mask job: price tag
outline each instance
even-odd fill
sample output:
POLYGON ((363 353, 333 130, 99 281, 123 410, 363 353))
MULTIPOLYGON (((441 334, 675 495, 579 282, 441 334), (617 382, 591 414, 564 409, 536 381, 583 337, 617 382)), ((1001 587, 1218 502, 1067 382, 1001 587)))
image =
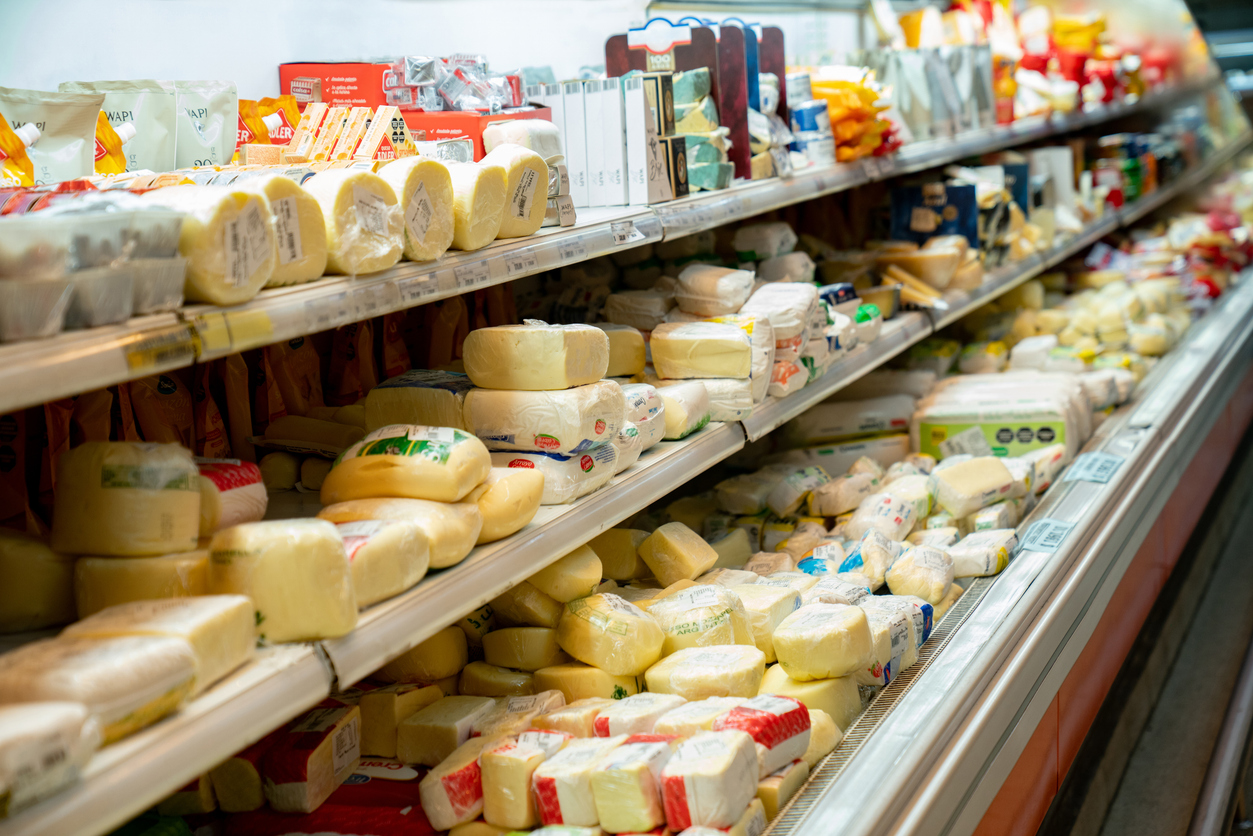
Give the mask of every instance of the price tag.
POLYGON ((196 352, 197 356, 214 353, 229 353, 231 346, 230 332, 223 313, 218 312, 196 316, 193 323, 195 339, 198 345, 196 352))
POLYGON ((533 251, 526 250, 518 253, 508 255, 504 258, 507 276, 511 278, 517 276, 527 275, 538 271, 538 257, 533 251))
POLYGON ((560 243, 559 248, 559 256, 562 262, 568 261, 581 260, 587 258, 587 250, 581 237, 577 237, 560 243))
POLYGON ((490 264, 486 259, 454 268, 454 278, 459 289, 466 289, 487 283, 490 279, 490 264))
POLYGON ((1074 523, 1047 518, 1032 523, 1021 541, 1019 551, 1032 551, 1048 553, 1055 552, 1075 525, 1074 523))
POLYGON ((262 310, 244 310, 240 311, 228 312, 225 315, 227 325, 230 330, 232 353, 265 345, 273 341, 273 325, 269 314, 262 310))
POLYGON ((348 295, 346 291, 320 299, 316 299, 305 302, 305 309, 308 321, 314 331, 325 330, 349 321, 353 318, 354 308, 348 299, 348 295))
POLYGON ((611 228, 614 244, 618 246, 644 240, 646 236, 636 228, 633 221, 629 220, 611 223, 611 228))
POLYGON ((423 303, 439 292, 439 283, 432 273, 424 276, 418 277, 399 283, 398 289, 402 302, 408 305, 413 305, 423 303))
POLYGON ((1124 461, 1123 457, 1111 454, 1097 452, 1095 453, 1085 453, 1078 456, 1068 469, 1062 481, 1087 481, 1106 485, 1124 461))
POLYGON ((124 347, 123 351, 129 371, 136 374, 144 374, 154 372, 161 368, 177 364, 188 364, 194 360, 196 352, 192 329, 183 323, 176 327, 164 332, 144 336, 124 347))

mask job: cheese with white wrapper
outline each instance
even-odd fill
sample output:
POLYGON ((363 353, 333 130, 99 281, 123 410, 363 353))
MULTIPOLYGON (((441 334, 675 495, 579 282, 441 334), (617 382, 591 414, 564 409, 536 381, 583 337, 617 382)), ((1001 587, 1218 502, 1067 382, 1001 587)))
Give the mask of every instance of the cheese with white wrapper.
POLYGON ((596 808, 592 786, 592 775, 601 758, 623 743, 626 736, 582 739, 572 741, 563 749, 537 767, 533 774, 532 785, 540 824, 596 827, 599 823, 599 816, 596 808))
POLYGON ((642 440, 642 450, 647 450, 664 438, 666 427, 663 402, 655 387, 647 384, 629 384, 621 387, 624 395, 626 420, 636 427, 642 440))
POLYGON ((466 395, 464 413, 467 428, 492 450, 515 450, 553 453, 568 456, 584 452, 595 445, 613 441, 622 427, 625 410, 624 396, 618 383, 603 381, 558 391, 545 391, 473 389, 466 395))
POLYGON ((541 505, 567 504, 602 487, 614 477, 617 460, 617 451, 612 443, 598 445, 585 452, 567 456, 538 452, 496 452, 491 454, 492 467, 534 469, 545 475, 541 505))
POLYGON ((703 384, 691 381, 665 387, 657 393, 663 403, 664 431, 664 440, 679 440, 704 428, 710 422, 712 410, 708 393, 703 384))
POLYGON ((729 269, 708 264, 694 263, 684 268, 678 277, 675 299, 680 309, 686 313, 708 317, 737 313, 752 293, 755 283, 753 271, 729 269))
POLYGON ((815 285, 804 283, 772 283, 758 288, 740 309, 739 313, 745 315, 763 315, 769 319, 776 342, 790 340, 800 336, 806 331, 818 301, 818 291, 815 285))
POLYGON ((775 357, 775 338, 769 319, 763 315, 749 315, 743 313, 709 318, 710 321, 738 326, 749 338, 751 345, 751 368, 750 375, 753 403, 761 403, 767 394, 773 372, 775 357))
POLYGON ((725 587, 714 585, 707 586, 699 585, 668 596, 649 605, 648 611, 666 633, 662 656, 668 656, 686 648, 741 644, 754 645, 753 636, 747 614, 737 595, 725 587))
POLYGON ((637 428, 633 424, 626 422, 615 439, 611 442, 615 449, 617 456, 614 471, 615 475, 627 469, 636 463, 643 450, 643 440, 637 428))
POLYGON ((628 742, 614 749, 598 763, 591 776, 592 791, 601 828, 610 834, 646 832, 665 824, 666 819, 660 784, 660 772, 671 755, 670 745, 664 742, 628 742))
POLYGON ((744 420, 751 415, 754 403, 753 396, 753 384, 751 378, 707 378, 682 381, 650 377, 646 379, 659 390, 686 382, 699 383, 704 386, 710 402, 710 421, 729 422, 744 420))
POLYGON ((645 677, 650 692, 678 695, 689 701, 701 700, 711 697, 756 697, 765 669, 765 654, 750 643, 740 641, 710 646, 690 646, 670 654, 647 670, 645 677))
POLYGON ((440 258, 451 245, 454 233, 453 201, 454 197, 451 176, 443 162, 423 156, 396 159, 378 169, 378 176, 391 186, 398 200, 404 227, 404 258, 416 262, 428 261, 440 258))
POLYGON ((730 377, 744 379, 749 378, 752 370, 751 339, 737 325, 701 321, 686 323, 665 323, 654 329, 650 337, 649 349, 654 367, 659 377, 673 379, 730 377))
POLYGON ((898 595, 914 595, 934 605, 938 605, 946 595, 954 577, 954 563, 945 550, 927 546, 912 546, 904 551, 887 571, 885 578, 891 591, 898 595))
POLYGON ((352 276, 380 271, 394 265, 400 258, 404 244, 404 228, 397 197, 391 186, 376 174, 361 170, 340 169, 317 172, 302 184, 306 191, 316 199, 323 211, 328 254, 327 271, 352 276))
POLYGON ((15 814, 46 797, 53 795, 75 782, 100 742, 100 728, 84 705, 62 700, 0 706, 0 788, 0 797, 5 798, 5 812, 1 818, 15 814))
POLYGON ((475 738, 465 742, 428 772, 419 783, 419 793, 423 812, 433 828, 447 830, 457 825, 472 821, 482 813, 484 804, 479 757, 487 740, 483 738, 475 738))
POLYGON ((527 320, 521 325, 498 326, 473 330, 467 337, 462 351, 466 372, 475 385, 482 388, 497 389, 553 390, 594 383, 605 377, 609 359, 609 339, 603 330, 589 325, 552 325, 536 320, 527 320))
POLYGON ((946 549, 953 565, 953 573, 955 577, 983 577, 997 574, 1005 568, 1018 543, 1017 532, 1012 529, 992 529, 973 532, 946 549))
POLYGON ((758 758, 758 781, 791 762, 802 757, 809 744, 810 721, 807 708, 796 699, 771 695, 759 695, 716 719, 713 725, 713 731, 741 730, 753 738, 758 758))
POLYGON ((899 608, 878 604, 875 599, 884 596, 871 596, 859 606, 865 616, 870 631, 872 652, 869 666, 854 673, 857 683, 867 686, 882 686, 888 684, 903 668, 907 654, 917 655, 912 635, 912 623, 909 616, 899 608))
POLYGON ((326 506, 318 514, 319 518, 337 523, 373 520, 400 520, 415 523, 425 532, 429 547, 429 568, 438 569, 454 565, 466 557, 473 548, 482 529, 483 519, 477 505, 470 502, 444 502, 405 498, 376 497, 345 501, 326 506))
POLYGON ((509 144, 518 145, 531 150, 551 164, 559 163, 563 158, 563 152, 559 127, 549 121, 541 119, 508 119, 492 123, 483 129, 483 141, 485 149, 489 153, 499 146, 509 144))
POLYGON ((840 567, 840 573, 858 572, 865 576, 870 582, 873 589, 878 589, 885 581, 886 572, 903 551, 904 546, 898 541, 894 540, 875 529, 869 529, 862 535, 861 539, 840 567))
POLYGON ((379 497, 400 497, 448 502, 458 502, 486 477, 491 467, 490 456, 482 441, 467 432, 446 427, 432 427, 420 425, 389 425, 369 433, 360 441, 343 452, 322 484, 321 499, 325 505, 359 499, 379 497))
POLYGON ((933 483, 937 505, 957 517, 964 517, 1000 500, 1008 498, 1014 487, 1014 477, 998 458, 991 456, 980 456, 936 470, 930 477, 933 483))

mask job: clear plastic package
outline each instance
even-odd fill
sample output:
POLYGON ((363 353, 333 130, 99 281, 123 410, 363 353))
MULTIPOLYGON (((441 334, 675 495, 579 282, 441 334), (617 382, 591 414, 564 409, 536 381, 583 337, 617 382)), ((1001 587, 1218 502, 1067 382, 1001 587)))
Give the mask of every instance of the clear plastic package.
POLYGON ((101 736, 100 727, 83 704, 73 702, 34 702, 0 707, 0 797, 6 800, 0 819, 14 814, 40 800, 56 793, 77 780, 81 770, 99 745, 101 736))
POLYGON ((73 296, 73 285, 67 278, 26 281, 0 279, 0 342, 6 342, 53 336, 62 330, 73 296))
POLYGON ((73 296, 66 314, 65 327, 71 329, 112 324, 124 321, 132 315, 134 304, 134 274, 127 263, 116 267, 108 266, 91 268, 74 272, 68 277, 73 285, 73 296))
POLYGON ((176 255, 169 258, 146 258, 132 259, 126 264, 133 277, 133 314, 138 315, 173 311, 182 306, 184 298, 183 292, 187 262, 186 258, 176 255))

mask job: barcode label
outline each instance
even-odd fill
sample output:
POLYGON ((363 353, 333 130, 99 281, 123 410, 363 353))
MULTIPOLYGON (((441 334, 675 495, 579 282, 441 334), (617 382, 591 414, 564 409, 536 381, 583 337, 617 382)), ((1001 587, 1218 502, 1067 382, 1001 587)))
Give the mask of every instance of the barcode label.
POLYGON ((1105 453, 1085 453, 1078 456, 1068 469, 1062 481, 1086 481, 1103 484, 1109 481, 1124 461, 1123 457, 1105 453))
POLYGON ((454 275, 458 288, 463 289, 488 282, 490 278, 490 266, 487 259, 473 263, 459 266, 454 269, 454 275))
POLYGON ((529 274, 538 271, 538 259, 534 252, 525 251, 504 257, 507 276, 512 277, 529 274))
POLYGON ((1076 524, 1047 518, 1033 523, 1023 538, 1020 551, 1033 551, 1047 553, 1052 553, 1058 548, 1076 524))

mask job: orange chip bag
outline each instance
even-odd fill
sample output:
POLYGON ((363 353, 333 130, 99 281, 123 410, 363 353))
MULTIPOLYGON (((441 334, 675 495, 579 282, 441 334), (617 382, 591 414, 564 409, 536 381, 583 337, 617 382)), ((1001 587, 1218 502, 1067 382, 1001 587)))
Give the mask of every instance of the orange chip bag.
POLYGON ((257 102, 259 117, 267 123, 269 140, 271 144, 280 145, 288 145, 295 135, 295 127, 299 124, 301 116, 297 102, 294 96, 287 94, 276 98, 270 97, 263 98, 257 102), (279 120, 265 120, 272 114, 276 114, 279 120), (277 121, 277 125, 272 124, 277 121))
POLYGON ((238 103, 238 114, 237 141, 234 155, 232 162, 238 163, 240 149, 243 145, 254 144, 271 144, 268 128, 262 120, 257 101, 240 99, 238 103))
POLYGON ((10 126, 7 120, 0 113, 0 185, 9 186, 34 186, 34 169, 26 151, 27 143, 25 139, 30 137, 19 136, 10 126))

